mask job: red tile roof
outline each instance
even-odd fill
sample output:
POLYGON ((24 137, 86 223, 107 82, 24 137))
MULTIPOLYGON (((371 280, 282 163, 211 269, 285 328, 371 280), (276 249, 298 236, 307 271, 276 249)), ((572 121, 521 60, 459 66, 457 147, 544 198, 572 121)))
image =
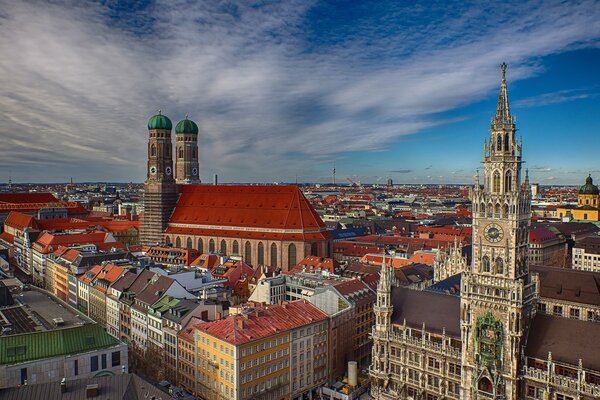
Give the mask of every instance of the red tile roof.
POLYGON ((312 237, 308 240, 318 240, 326 235, 326 226, 297 186, 236 185, 186 185, 181 188, 181 194, 170 220, 167 232, 176 233, 183 233, 177 225, 180 224, 191 225, 184 228, 185 233, 204 235, 252 237, 261 238, 272 229, 303 230, 301 237, 311 233, 316 237, 312 237), (234 228, 262 228, 267 232, 240 232, 234 228), (212 226, 219 227, 231 227, 231 230, 212 230, 212 226), (194 228, 193 233, 189 228, 194 228))
POLYGON ((0 239, 1 239, 7 242, 12 244, 14 241, 14 236, 6 232, 2 232, 1 234, 0 232, 0 239))
POLYGON ((47 232, 42 233, 36 242, 35 241, 32 247, 38 251, 44 253, 52 252, 60 246, 68 246, 84 244, 94 244, 99 247, 105 248, 104 244, 107 243, 108 248, 115 247, 122 244, 114 241, 106 242, 110 238, 108 233, 95 231, 97 232, 73 234, 62 234, 58 235, 47 232))
POLYGON ((287 303, 261 306, 244 314, 231 315, 223 319, 201 325, 197 329, 207 334, 236 345, 242 344, 281 333, 293 329, 320 321, 327 320, 327 315, 317 307, 303 299, 287 303))
POLYGON ((33 216, 19 212, 11 211, 8 215, 6 220, 5 220, 4 224, 18 230, 23 230, 27 227, 37 228, 36 220, 33 216))
POLYGON ((296 265, 289 273, 300 272, 304 270, 309 271, 317 269, 325 271, 329 271, 331 273, 337 273, 339 268, 339 263, 335 260, 331 258, 326 258, 315 256, 307 256, 296 265))
POLYGON ((41 192, 39 193, 0 193, 0 203, 10 203, 17 204, 34 203, 57 202, 59 201, 54 195, 50 193, 41 192))

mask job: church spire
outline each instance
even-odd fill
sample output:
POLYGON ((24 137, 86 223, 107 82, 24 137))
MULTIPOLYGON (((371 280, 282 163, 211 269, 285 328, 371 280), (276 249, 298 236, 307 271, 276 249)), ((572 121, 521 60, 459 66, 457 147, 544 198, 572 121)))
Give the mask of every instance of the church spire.
POLYGON ((493 122, 493 126, 496 128, 500 128, 504 126, 510 126, 514 123, 511 115, 509 106, 507 88, 505 72, 507 67, 506 63, 501 63, 501 82, 496 113, 493 122))

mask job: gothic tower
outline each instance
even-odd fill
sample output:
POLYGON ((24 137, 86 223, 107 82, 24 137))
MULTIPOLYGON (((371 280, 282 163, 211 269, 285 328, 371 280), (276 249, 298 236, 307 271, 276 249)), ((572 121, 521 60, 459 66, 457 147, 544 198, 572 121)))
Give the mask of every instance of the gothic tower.
POLYGON ((186 118, 178 123, 175 128, 176 136, 175 176, 177 184, 182 184, 199 183, 198 141, 198 125, 186 117, 186 118))
POLYGON ((144 190, 144 211, 140 241, 144 246, 163 242, 163 233, 177 201, 177 187, 173 178, 172 145, 171 136, 172 124, 170 119, 160 113, 150 118, 148 125, 149 134, 148 151, 147 174, 144 190))
POLYGON ((376 303, 374 307, 375 318, 375 324, 372 335, 373 339, 372 362, 372 369, 371 374, 374 379, 371 394, 377 399, 379 391, 383 388, 389 389, 388 387, 390 376, 389 353, 392 330, 391 319, 393 310, 392 299, 392 287, 395 281, 394 268, 392 265, 388 265, 384 255, 379 279, 376 303))
POLYGON ((510 113, 505 75, 506 64, 501 65, 501 83, 496 113, 491 122, 489 143, 484 143, 484 177, 483 188, 479 183, 479 174, 472 194, 473 228, 473 243, 472 266, 462 274, 461 304, 462 368, 461 381, 461 399, 497 399, 516 400, 521 397, 518 378, 526 338, 524 334, 535 311, 536 284, 529 275, 527 249, 530 214, 531 194, 527 174, 522 184, 522 149, 515 136, 515 120, 510 113))

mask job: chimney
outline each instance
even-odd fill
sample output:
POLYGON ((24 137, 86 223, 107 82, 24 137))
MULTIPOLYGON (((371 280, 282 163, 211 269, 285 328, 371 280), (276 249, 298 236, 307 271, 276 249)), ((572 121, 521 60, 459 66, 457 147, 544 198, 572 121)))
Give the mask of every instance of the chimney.
POLYGON ((60 389, 62 394, 66 393, 67 389, 66 379, 67 378, 63 377, 60 383, 60 389))
POLYGON ((99 388, 98 384, 90 384, 86 386, 86 398, 93 398, 98 396, 99 392, 99 388))

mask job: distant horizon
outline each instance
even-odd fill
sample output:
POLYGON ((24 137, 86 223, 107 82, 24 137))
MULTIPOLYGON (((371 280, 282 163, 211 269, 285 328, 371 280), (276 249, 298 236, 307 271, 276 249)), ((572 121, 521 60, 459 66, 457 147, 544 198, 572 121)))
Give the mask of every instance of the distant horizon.
POLYGON ((482 159, 482 150, 495 109, 500 81, 500 64, 506 61, 509 101, 523 144, 523 156, 532 181, 545 185, 579 185, 589 173, 600 178, 597 150, 600 146, 600 45, 600 3, 591 0, 569 3, 541 1, 496 1, 474 4, 450 2, 353 1, 343 6, 329 0, 268 2, 260 5, 180 0, 172 0, 167 8, 158 0, 143 2, 52 2, 36 0, 4 4, 0 29, 0 45, 10 57, 0 58, 0 136, 0 181, 57 182, 71 175, 77 181, 138 181, 146 178, 148 119, 160 110, 175 124, 187 115, 199 125, 200 179, 211 182, 213 173, 241 182, 330 182, 334 164, 339 178, 370 183, 392 179, 401 183, 471 184, 482 159))

